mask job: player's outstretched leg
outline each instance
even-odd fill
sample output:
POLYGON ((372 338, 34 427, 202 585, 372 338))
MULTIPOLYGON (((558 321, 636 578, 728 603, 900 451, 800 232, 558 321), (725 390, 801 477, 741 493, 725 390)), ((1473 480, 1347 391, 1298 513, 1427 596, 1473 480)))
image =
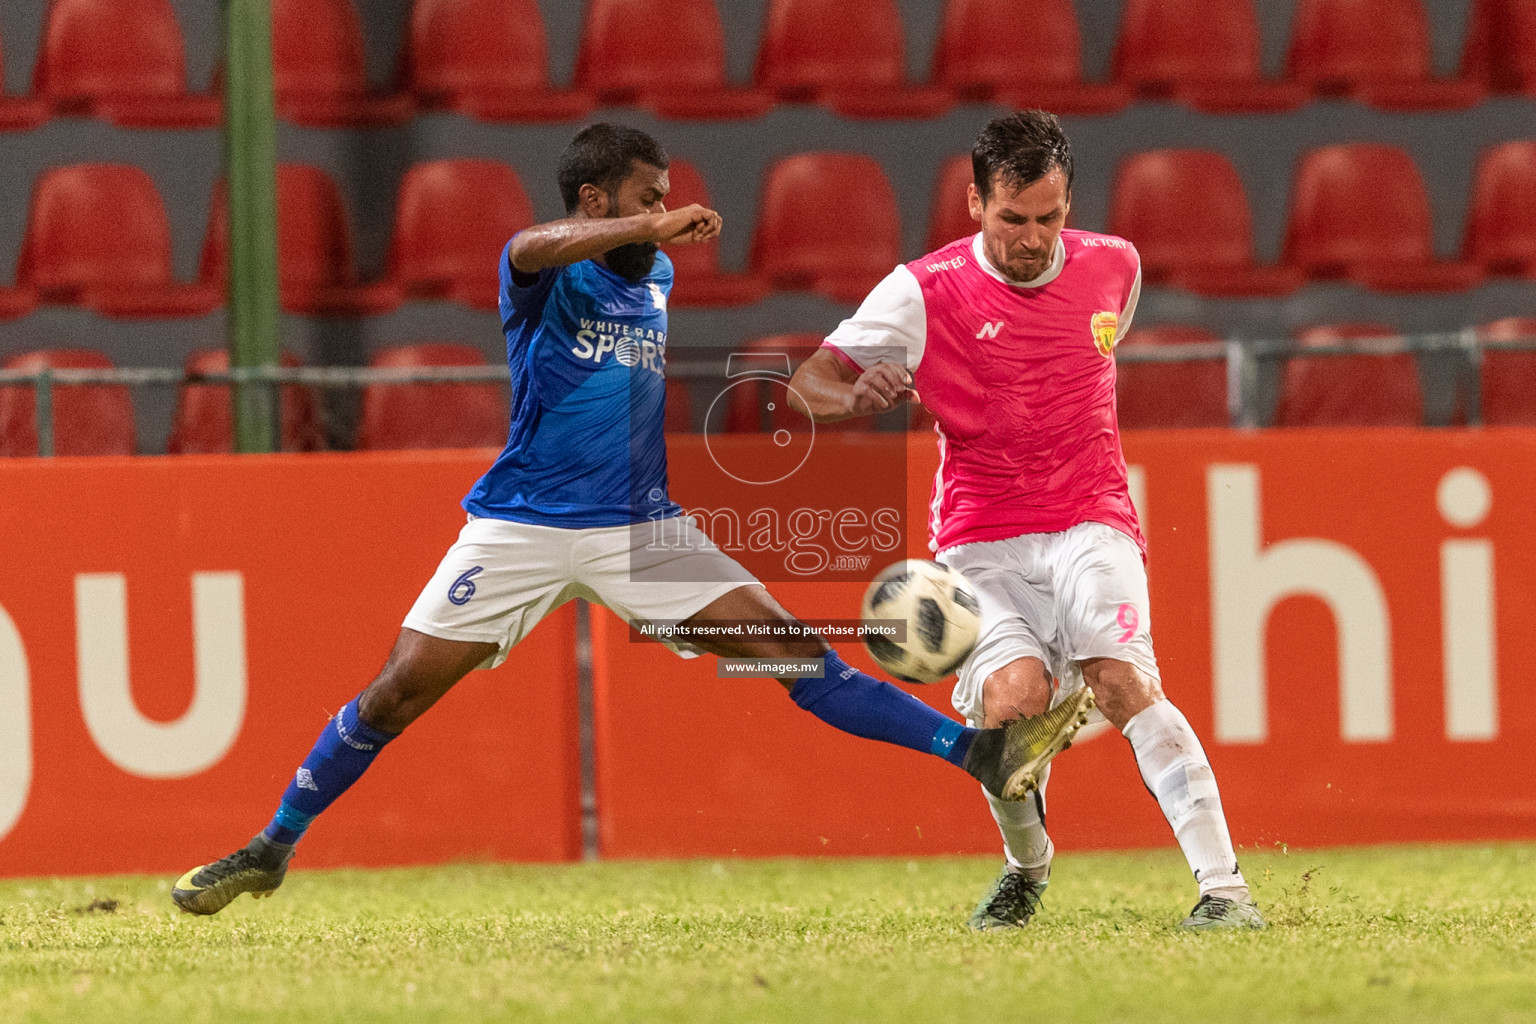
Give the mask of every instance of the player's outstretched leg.
POLYGON ((1051 757, 1063 750, 1084 722, 1093 699, 1085 689, 1042 715, 1011 721, 997 728, 977 729, 965 727, 892 684, 864 674, 843 661, 834 650, 825 653, 823 675, 796 679, 789 693, 796 704, 836 728, 861 737, 885 741, 940 756, 970 773, 994 796, 1019 800, 1035 787, 1051 757))
POLYGON ((189 870, 173 886, 172 899, 182 911, 202 915, 215 914, 244 892, 268 896, 282 883, 296 844, 316 817, 361 777, 384 747, 467 673, 497 652, 498 644, 446 640, 403 628, 386 666, 365 691, 342 707, 326 724, 308 756, 295 773, 270 824, 246 846, 221 859, 189 870), (360 717, 360 705, 367 699, 367 719, 360 717))
POLYGON ((205 915, 216 913, 245 891, 259 897, 269 895, 281 884, 295 846, 316 816, 362 775, 393 736, 372 727, 358 717, 359 698, 352 699, 328 723, 286 790, 273 820, 248 845, 219 860, 190 870, 172 887, 172 900, 185 912, 205 915))
POLYGON ((973 753, 978 755, 978 766, 985 763, 988 774, 976 774, 988 791, 1007 800, 1023 800, 1042 783, 1051 760, 1069 746, 1072 739, 1087 721, 1089 712, 1095 707, 1095 696, 1086 685, 1068 694, 1061 702, 1038 715, 1007 722, 1001 728, 981 730, 973 747, 973 753))

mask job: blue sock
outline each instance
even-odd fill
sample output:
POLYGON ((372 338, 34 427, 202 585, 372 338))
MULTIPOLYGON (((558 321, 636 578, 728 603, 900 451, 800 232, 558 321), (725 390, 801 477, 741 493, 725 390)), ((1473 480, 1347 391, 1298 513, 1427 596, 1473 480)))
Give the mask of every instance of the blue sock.
POLYGON ((942 757, 960 767, 977 731, 963 726, 890 683, 871 677, 846 664, 834 649, 824 656, 824 675, 820 678, 804 677, 797 680, 790 694, 795 703, 830 725, 856 736, 888 742, 942 757))
POLYGON ((279 809, 262 834, 274 842, 291 845, 301 838, 312 821, 362 775, 382 749, 395 736, 375 729, 360 720, 357 713, 358 698, 353 698, 327 723, 311 751, 284 792, 279 809))

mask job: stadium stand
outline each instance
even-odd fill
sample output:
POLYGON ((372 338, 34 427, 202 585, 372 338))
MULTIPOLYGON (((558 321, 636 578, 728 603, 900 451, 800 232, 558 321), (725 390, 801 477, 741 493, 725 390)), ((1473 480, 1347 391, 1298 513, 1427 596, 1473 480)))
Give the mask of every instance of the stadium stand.
POLYGON ((1141 255, 1144 285, 1177 287, 1203 295, 1273 297, 1290 294, 1302 284, 1305 276, 1294 267, 1256 265, 1253 258, 1252 220, 1246 193, 1235 169, 1224 155, 1211 151, 1170 149, 1132 155, 1120 164, 1113 187, 1108 230, 1133 242, 1141 255))
POLYGON ((1298 268, 1314 279, 1346 279, 1376 290, 1392 292, 1428 292, 1465 290, 1481 281, 1481 271, 1471 264, 1436 261, 1432 249, 1430 204, 1422 178, 1410 155, 1393 146, 1361 143, 1327 146, 1305 153, 1296 170, 1285 240, 1285 263, 1298 268))
MULTIPOLYGON (((228 385, 187 383, 179 388, 175 413, 167 450, 169 454, 220 454, 233 452, 233 431, 231 407, 232 388, 228 385)), ((322 421, 313 389, 297 385, 286 385, 281 388, 279 450, 286 452, 308 452, 324 450, 326 446, 322 421)), ((228 349, 200 349, 186 359, 185 370, 190 375, 226 372, 230 365, 228 349)), ((296 356, 284 351, 279 359, 282 366, 295 367, 302 365, 296 356)))
POLYGON ((912 85, 906 81, 904 30, 894 0, 769 0, 764 31, 757 59, 755 83, 786 102, 815 102, 849 118, 932 118, 945 113, 953 103, 948 89, 912 85))
MULTIPOLYGON (((287 312, 318 316, 362 316, 379 314, 396 308, 402 300, 401 288, 391 283, 360 284, 355 267, 351 227, 340 191, 331 177, 318 167, 284 163, 277 166, 278 249, 281 302, 287 312)), ((200 265, 199 280, 222 291, 227 283, 229 250, 227 189, 222 180, 215 189, 200 265)))
POLYGON ((1419 373, 1412 354, 1370 354, 1368 339, 1398 337, 1398 330, 1375 323, 1351 323, 1316 327, 1300 332, 1297 338, 1303 349, 1309 346, 1348 345, 1361 342, 1362 354, 1308 357, 1302 354, 1290 357, 1284 367, 1274 425, 1279 427, 1372 426, 1418 427, 1423 421, 1423 401, 1419 373))
MULTIPOLYGON (((904 102, 941 92, 956 102, 1046 106, 1069 116, 1118 112, 1116 120, 1069 126, 1080 158, 1073 219, 1132 238, 1143 255, 1146 321, 1198 324, 1222 336, 1278 337, 1299 321, 1376 320, 1414 334, 1530 312, 1536 269, 1536 152, 1523 97, 1536 95, 1536 6, 1523 0, 1463 0, 1454 13, 1416 0, 1298 0, 1291 12, 1244 0, 1161 5, 1142 0, 909 0, 602 0, 573 6, 537 0, 395 0, 393 8, 352 0, 279 0, 273 13, 280 79, 289 118, 317 131, 279 131, 279 182, 283 338, 314 363, 359 361, 401 335, 396 316, 441 318, 428 336, 470 337, 496 300, 486 261, 535 213, 510 167, 465 157, 491 155, 545 177, 569 133, 602 101, 604 117, 722 119, 725 124, 661 126, 658 138, 698 161, 674 160, 671 207, 699 197, 727 212, 724 243, 669 249, 678 273, 672 306, 689 314, 678 340, 726 349, 761 331, 824 330, 850 305, 897 262, 975 231, 963 198, 970 173, 961 126, 999 111, 976 108, 944 118, 904 102), (828 137, 863 169, 837 182, 778 185, 828 137), (1456 108, 1482 88, 1497 99, 1454 119, 1456 146, 1443 145, 1447 121, 1399 112, 1456 108), (506 134, 448 116, 394 124, 414 107, 513 125, 559 122, 506 134), (1436 81, 1428 58, 1433 28, 1441 73, 1460 44, 1462 82, 1436 81), (885 129, 847 121, 880 113, 925 118, 885 129), (1295 108, 1314 88, 1384 108, 1330 102, 1295 108), (393 63, 404 100, 372 93, 393 63), (386 21, 410 13, 398 54, 384 50, 399 29, 386 21), (1291 77, 1278 82, 1259 71, 1284 55, 1291 77), (773 101, 825 103, 824 112, 764 107, 773 101), (1028 22, 1028 46, 998 25, 1028 22), (1368 289, 1342 297, 1325 285, 1340 281, 1368 289), (755 88, 734 84, 757 58, 755 88), (1452 24, 1463 9, 1471 14, 1464 41, 1452 24), (672 50, 648 41, 651 27, 666 32, 672 50), (446 298, 469 308, 419 306, 446 298), (1370 74, 1351 71, 1364 52, 1370 74)), ((0 288, 4 352, 54 342, 23 320, 40 304, 78 307, 40 314, 49 327, 93 312, 134 319, 87 343, 130 365, 152 350, 176 367, 210 336, 193 318, 218 311, 227 257, 222 188, 205 197, 220 174, 217 135, 154 129, 216 125, 219 97, 194 94, 218 60, 216 19, 188 0, 28 0, 38 15, 5 20, 13 83, 32 78, 32 94, 0 98, 0 131, 30 128, 57 114, 88 117, 8 140, 15 162, 10 206, 19 222, 34 189, 11 288, 0 288), (114 181, 86 180, 79 159, 115 166, 114 181), (203 243, 197 284, 186 281, 203 243)), ((172 422, 173 388, 134 388, 145 446, 158 451, 172 422)), ((1426 419, 1441 422, 1435 362, 1461 359, 1445 352, 1419 356, 1426 419)))
MULTIPOLYGON (((675 283, 668 304, 675 307, 700 306, 735 306, 752 304, 767 296, 770 290, 767 281, 755 274, 726 274, 719 269, 719 240, 711 240, 703 243, 667 247, 667 252, 674 265, 675 283)), ((671 190, 665 202, 669 209, 676 209, 694 203, 713 208, 710 195, 702 176, 692 164, 683 159, 673 158, 669 170, 671 190)))
POLYGON ((404 81, 420 107, 432 110, 450 110, 487 122, 571 121, 585 116, 593 107, 593 98, 578 92, 552 90, 549 83, 549 57, 544 22, 536 0, 416 0, 412 9, 409 34, 402 63, 404 81))
POLYGON ((760 194, 758 218, 752 244, 750 267, 781 289, 816 291, 843 303, 856 303, 900 261, 901 232, 894 192, 878 162, 868 156, 851 153, 820 152, 799 154, 777 161, 768 171, 760 194))
MULTIPOLYGON (((1505 351, 1492 350, 1484 352, 1480 367, 1481 413, 1482 422, 1489 426, 1536 425, 1536 351, 1505 351)), ((1479 327, 1479 335, 1482 340, 1492 342, 1518 340, 1536 342, 1536 317, 1509 317, 1479 327)))
MULTIPOLYGON (((132 402, 127 385, 69 385, 55 387, 52 396, 54 451, 56 455, 132 455, 137 451, 132 402)), ((24 385, 0 386, 0 456, 13 457, 35 456, 39 453, 36 419, 35 388, 24 385)), ((33 372, 43 369, 111 369, 114 361, 99 351, 83 349, 50 349, 15 354, 0 362, 0 369, 33 372)))
POLYGON ((1526 0, 1473 0, 1469 29, 1464 41, 1461 71, 1464 77, 1484 83, 1494 93, 1536 97, 1536 5, 1526 0))
MULTIPOLYGON (((378 450, 501 447, 507 443, 509 427, 509 405, 504 388, 493 383, 456 382, 429 384, 373 384, 364 388, 361 421, 356 442, 357 450, 378 450)), ((425 343, 389 347, 376 353, 370 363, 375 367, 478 366, 486 363, 478 348, 456 343, 425 343)))
MULTIPOLYGON (((1229 423, 1225 361, 1216 360, 1169 363, 1142 363, 1117 361, 1116 399, 1119 426, 1124 429, 1224 427, 1229 423)), ((1185 325, 1130 329, 1120 344, 1120 351, 1151 348, 1167 345, 1217 342, 1221 339, 1212 331, 1185 325)))
POLYGON ((17 273, 19 284, 34 291, 44 303, 80 305, 112 318, 169 318, 205 315, 221 305, 222 293, 206 284, 182 284, 173 279, 170 233, 165 208, 154 183, 141 168, 118 164, 79 164, 46 171, 35 183, 17 273))
POLYGON ((498 283, 488 270, 497 266, 501 251, 510 237, 534 222, 532 208, 515 170, 503 163, 481 159, 450 159, 417 164, 408 170, 399 188, 389 259, 389 278, 413 298, 450 299, 480 309, 495 310, 498 302, 498 283))
POLYGON ((131 128, 202 128, 217 125, 223 117, 220 97, 188 93, 183 36, 170 0, 53 0, 48 7, 40 51, 33 70, 33 93, 60 114, 96 118, 131 128))
POLYGON ((969 214, 968 187, 974 176, 972 161, 969 152, 949 156, 940 164, 931 198, 925 247, 930 253, 957 239, 975 234, 979 227, 969 214))
POLYGON ((1113 58, 1115 80, 1134 90, 1139 99, 1176 100, 1198 110, 1214 113, 1266 113, 1298 109, 1310 100, 1309 91, 1297 82, 1265 80, 1260 69, 1261 44, 1256 14, 1249 0, 1189 0, 1175 7, 1155 0, 1129 0, 1124 8, 1113 58))
POLYGON ((1288 61, 1289 76, 1324 96, 1344 96, 1387 110, 1431 110, 1462 109, 1477 104, 1485 95, 1485 87, 1475 79, 1438 80, 1433 77, 1429 25, 1421 0, 1299 0, 1294 18, 1288 61))
POLYGON ((1481 155, 1476 171, 1462 254, 1466 261, 1478 265, 1490 275, 1509 275, 1536 278, 1536 140, 1519 140, 1491 147, 1481 155))
POLYGON ((603 105, 642 106, 665 118, 692 120, 727 120, 761 117, 773 106, 773 96, 757 88, 732 88, 726 78, 725 38, 714 0, 592 0, 587 4, 585 22, 575 67, 575 87, 594 95, 603 105))
POLYGON ((274 88, 278 115, 296 124, 325 128, 378 126, 404 123, 413 116, 413 104, 409 94, 371 95, 366 79, 364 43, 360 16, 350 0, 272 0, 274 88))
POLYGON ((1093 115, 1114 113, 1124 108, 1131 99, 1130 91, 1118 84, 1083 80, 1079 23, 1071 0, 947 0, 933 63, 932 80, 964 102, 995 102, 1016 108, 1038 107, 1067 115, 1093 115), (1030 47, 1021 47, 1013 33, 997 30, 1000 22, 1029 25, 1030 47))

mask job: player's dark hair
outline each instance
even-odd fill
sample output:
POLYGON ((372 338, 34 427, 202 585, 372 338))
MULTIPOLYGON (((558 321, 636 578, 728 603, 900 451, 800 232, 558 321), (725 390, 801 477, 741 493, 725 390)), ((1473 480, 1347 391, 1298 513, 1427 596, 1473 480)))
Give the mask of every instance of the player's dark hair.
POLYGON ((1073 161, 1070 144, 1057 117, 1046 111, 1031 108, 995 119, 987 124, 978 137, 972 151, 972 162, 975 185, 983 202, 989 200, 994 178, 1000 175, 1002 184, 1013 190, 1024 188, 1045 177, 1054 168, 1061 168, 1070 195, 1073 178, 1073 161))
POLYGON ((625 126, 601 122, 583 128, 571 141, 560 158, 557 173, 558 185, 567 213, 575 212, 579 204, 579 193, 582 185, 591 184, 610 194, 624 178, 630 174, 635 161, 661 169, 668 169, 669 158, 656 139, 643 131, 625 126))

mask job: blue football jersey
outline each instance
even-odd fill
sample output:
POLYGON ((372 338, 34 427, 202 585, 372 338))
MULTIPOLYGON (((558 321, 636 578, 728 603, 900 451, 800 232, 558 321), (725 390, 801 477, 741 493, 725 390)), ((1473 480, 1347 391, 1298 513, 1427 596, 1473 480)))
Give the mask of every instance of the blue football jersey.
POLYGON ((591 260, 520 276, 527 284, 514 280, 506 248, 500 259, 500 305, 512 385, 512 414, 508 445, 462 502, 473 515, 555 527, 582 528, 624 525, 681 514, 668 495, 664 431, 666 307, 674 276, 671 261, 659 252, 649 276, 635 284, 591 260))

